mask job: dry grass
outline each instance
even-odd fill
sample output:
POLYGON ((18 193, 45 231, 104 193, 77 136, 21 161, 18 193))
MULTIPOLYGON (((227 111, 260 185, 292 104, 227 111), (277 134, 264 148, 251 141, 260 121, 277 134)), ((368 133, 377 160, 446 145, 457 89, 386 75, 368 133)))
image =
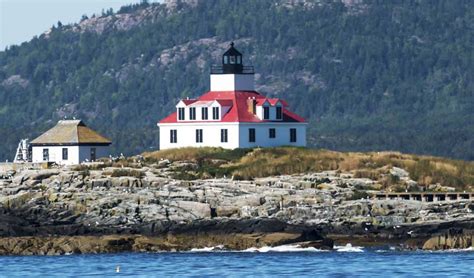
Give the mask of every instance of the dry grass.
POLYGON ((297 148, 291 148, 274 148, 256 149, 244 156, 239 160, 229 164, 227 167, 232 167, 237 169, 233 174, 246 179, 265 176, 288 174, 330 170, 338 170, 341 158, 339 153, 326 151, 297 148))
POLYGON ((276 148, 227 150, 219 148, 187 148, 166 150, 143 154, 146 161, 151 162, 162 159, 168 159, 172 161, 196 161, 207 173, 211 172, 215 174, 232 176, 242 179, 251 179, 265 176, 334 170, 354 173, 354 177, 364 177, 377 180, 385 187, 393 187, 393 189, 401 190, 400 181, 390 175, 390 168, 397 167, 405 169, 409 172, 410 178, 418 182, 422 186, 439 183, 444 186, 450 186, 460 190, 469 190, 474 187, 474 162, 447 159, 436 157, 412 155, 395 152, 371 152, 367 153, 349 152, 338 152, 303 148, 285 147, 276 148), (208 162, 215 159, 223 160, 227 163, 212 164, 208 162))
POLYGON ((206 159, 220 159, 229 161, 235 159, 239 158, 249 152, 250 150, 241 149, 229 150, 221 148, 206 147, 200 148, 194 148, 188 147, 186 148, 181 148, 164 150, 153 152, 147 152, 142 155, 147 162, 155 162, 163 159, 167 159, 171 161, 198 161, 206 159))
MULTIPOLYGON (((144 177, 144 173, 140 171, 133 169, 126 168, 123 168, 119 169, 113 169, 113 170, 110 174, 111 177, 131 177, 140 178, 144 177)), ((108 174, 107 172, 106 174, 108 174)))

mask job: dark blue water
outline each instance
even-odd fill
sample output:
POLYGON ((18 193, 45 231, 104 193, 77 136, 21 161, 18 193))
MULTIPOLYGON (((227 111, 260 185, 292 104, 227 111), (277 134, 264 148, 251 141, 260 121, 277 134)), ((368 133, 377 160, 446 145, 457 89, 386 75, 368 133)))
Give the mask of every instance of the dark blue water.
POLYGON ((345 252, 284 252, 250 253, 217 252, 201 253, 167 253, 139 254, 133 253, 97 255, 43 256, 8 256, 0 257, 0 277, 73 277, 106 276, 163 277, 175 276, 180 277, 205 277, 209 276, 240 277, 272 277, 276 276, 299 277, 449 277, 474 277, 474 252, 398 252, 394 251, 384 252, 367 251, 359 253, 345 252), (116 266, 120 265, 120 272, 116 273, 116 266))

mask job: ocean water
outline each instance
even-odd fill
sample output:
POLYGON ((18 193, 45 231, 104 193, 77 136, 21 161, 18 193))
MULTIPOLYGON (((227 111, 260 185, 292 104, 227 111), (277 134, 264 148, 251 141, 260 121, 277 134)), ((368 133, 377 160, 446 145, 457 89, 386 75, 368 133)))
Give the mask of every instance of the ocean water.
POLYGON ((474 252, 470 250, 462 250, 446 252, 399 251, 387 249, 367 249, 349 246, 342 246, 333 251, 320 251, 312 248, 302 249, 295 246, 284 246, 273 248, 250 249, 243 252, 227 252, 216 250, 217 248, 209 248, 187 252, 102 254, 98 255, 38 256, 6 256, 0 257, 0 277, 207 277, 211 276, 220 277, 274 277, 278 276, 293 277, 474 277, 474 252))

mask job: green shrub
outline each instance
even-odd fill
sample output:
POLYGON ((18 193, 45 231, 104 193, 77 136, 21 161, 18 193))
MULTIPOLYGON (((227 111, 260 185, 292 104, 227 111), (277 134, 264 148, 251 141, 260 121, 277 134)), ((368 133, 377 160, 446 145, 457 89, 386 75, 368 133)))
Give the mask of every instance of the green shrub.
POLYGON ((129 177, 142 178, 144 175, 144 173, 140 171, 133 169, 121 168, 123 169, 114 169, 110 175, 112 176, 110 177, 129 177))
POLYGON ((367 192, 359 190, 355 190, 351 196, 352 197, 347 198, 347 200, 354 200, 367 199, 368 196, 369 198, 369 194, 367 192))

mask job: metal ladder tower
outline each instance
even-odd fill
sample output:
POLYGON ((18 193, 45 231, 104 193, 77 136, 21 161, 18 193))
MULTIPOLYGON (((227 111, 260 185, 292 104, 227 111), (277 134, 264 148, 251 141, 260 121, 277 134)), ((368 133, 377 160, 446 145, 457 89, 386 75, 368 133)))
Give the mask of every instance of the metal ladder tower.
POLYGON ((19 142, 14 160, 14 163, 19 163, 30 162, 31 160, 31 152, 30 154, 28 139, 23 139, 19 142))

